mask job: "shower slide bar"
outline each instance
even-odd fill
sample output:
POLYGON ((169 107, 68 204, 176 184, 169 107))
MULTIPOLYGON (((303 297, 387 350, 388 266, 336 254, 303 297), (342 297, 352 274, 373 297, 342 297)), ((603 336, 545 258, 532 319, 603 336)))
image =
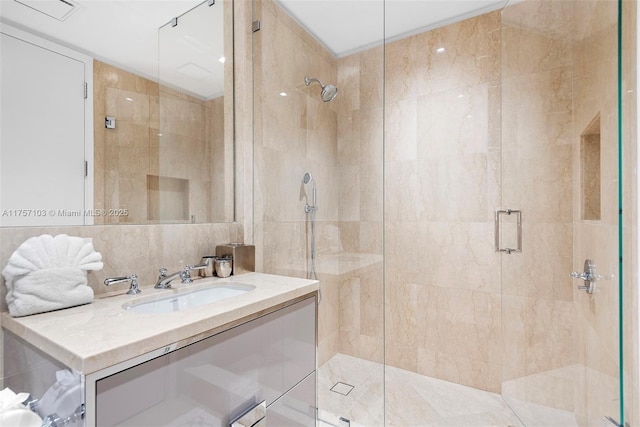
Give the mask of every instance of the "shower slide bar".
POLYGON ((522 253, 522 213, 520 210, 508 209, 500 209, 495 211, 495 217, 494 221, 495 227, 495 252, 503 252, 507 254, 518 253, 522 253), (510 247, 502 248, 500 240, 501 222, 501 217, 504 215, 511 215, 516 214, 517 224, 517 248, 508 248, 510 247))

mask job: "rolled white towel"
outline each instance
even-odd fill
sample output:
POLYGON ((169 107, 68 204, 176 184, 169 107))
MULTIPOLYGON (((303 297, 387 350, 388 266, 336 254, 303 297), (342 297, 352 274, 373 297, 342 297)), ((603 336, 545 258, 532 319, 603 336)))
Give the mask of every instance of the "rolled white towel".
POLYGON ((30 238, 18 247, 12 255, 2 273, 6 280, 7 294, 6 298, 10 313, 14 317, 54 310, 87 303, 93 301, 93 291, 87 284, 87 270, 100 270, 103 266, 101 254, 95 251, 92 244, 81 238, 62 234, 57 236, 45 235, 30 238))
POLYGON ((101 254, 95 251, 92 244, 79 237, 70 236, 63 234, 54 237, 50 235, 44 235, 30 238, 20 245, 16 251, 12 254, 7 265, 2 272, 7 282, 34 271, 46 268, 67 267, 74 267, 85 271, 102 269, 103 265, 101 254))
POLYGON ((93 290, 87 285, 87 273, 77 268, 71 267, 44 268, 34 271, 11 282, 7 282, 7 294, 6 299, 11 317, 17 317, 40 313, 90 303, 94 298, 93 290))
POLYGON ((61 234, 53 237, 54 245, 56 252, 57 267, 70 266, 70 262, 68 260, 69 256, 68 255, 70 242, 77 239, 69 239, 67 235, 61 234))
POLYGON ((9 260, 9 262, 3 271, 3 275, 8 281, 11 278, 26 274, 37 269, 46 268, 49 263, 49 258, 43 258, 39 252, 37 247, 32 246, 32 243, 36 242, 35 237, 24 242, 19 248, 20 252, 17 251, 13 253, 9 260))
POLYGON ((34 427, 40 427, 42 424, 42 419, 36 414, 30 410, 22 403, 29 397, 29 393, 15 393, 8 387, 0 391, 0 426, 7 426, 34 427))

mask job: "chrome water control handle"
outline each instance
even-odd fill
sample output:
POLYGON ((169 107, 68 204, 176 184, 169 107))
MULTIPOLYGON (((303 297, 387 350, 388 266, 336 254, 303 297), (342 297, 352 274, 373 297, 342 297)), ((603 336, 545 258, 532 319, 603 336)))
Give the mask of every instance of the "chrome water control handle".
POLYGON ((584 272, 574 272, 570 273, 570 277, 581 279, 585 282, 583 285, 578 286, 578 290, 583 290, 590 294, 600 291, 596 289, 596 282, 602 280, 613 280, 615 276, 612 274, 605 276, 600 275, 596 273, 596 266, 591 259, 586 259, 584 265, 584 272))
POLYGON ((182 283, 187 284, 189 284, 193 282, 193 281, 190 275, 190 266, 185 266, 185 268, 180 272, 180 276, 182 283))
POLYGON ((591 280, 591 279, 589 274, 585 272, 580 273, 576 272, 573 272, 569 274, 573 278, 578 278, 584 280, 591 280))
POLYGON ((573 278, 581 279, 585 282, 583 285, 579 285, 577 289, 586 291, 589 294, 593 294, 596 290, 596 281, 605 278, 605 277, 596 274, 596 267, 592 260, 586 258, 584 265, 584 272, 574 272, 570 273, 570 277, 573 278))
POLYGON ((142 292, 141 291, 138 286, 137 277, 136 273, 131 275, 127 276, 108 278, 104 279, 104 285, 108 286, 129 281, 130 283, 130 287, 126 294, 131 295, 136 295, 142 292))

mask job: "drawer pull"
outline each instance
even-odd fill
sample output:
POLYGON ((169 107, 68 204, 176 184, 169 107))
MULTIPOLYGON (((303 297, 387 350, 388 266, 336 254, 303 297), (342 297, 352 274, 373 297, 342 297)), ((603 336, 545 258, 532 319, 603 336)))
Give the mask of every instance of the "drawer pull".
POLYGON ((262 401, 262 402, 253 407, 239 417, 235 421, 231 422, 230 427, 266 427, 266 401, 262 401))

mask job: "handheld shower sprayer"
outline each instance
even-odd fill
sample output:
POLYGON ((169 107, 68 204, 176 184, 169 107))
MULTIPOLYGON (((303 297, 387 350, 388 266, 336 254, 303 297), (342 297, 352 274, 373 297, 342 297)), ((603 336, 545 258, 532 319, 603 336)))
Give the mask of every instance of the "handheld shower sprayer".
POLYGON ((312 205, 308 205, 308 201, 305 205, 305 212, 308 213, 317 211, 317 190, 315 181, 310 173, 306 172, 303 178, 303 182, 306 186, 306 184, 312 183, 312 205))
MULTIPOLYGON (((312 184, 312 205, 309 205, 308 200, 305 204, 305 213, 309 215, 311 230, 311 249, 310 247, 311 255, 311 267, 308 276, 309 279, 317 279, 316 267, 315 262, 316 257, 315 238, 315 217, 318 209, 317 202, 317 190, 316 183, 311 174, 308 172, 303 175, 303 182, 305 185, 312 184)), ((321 300, 321 294, 318 302, 321 300)))

